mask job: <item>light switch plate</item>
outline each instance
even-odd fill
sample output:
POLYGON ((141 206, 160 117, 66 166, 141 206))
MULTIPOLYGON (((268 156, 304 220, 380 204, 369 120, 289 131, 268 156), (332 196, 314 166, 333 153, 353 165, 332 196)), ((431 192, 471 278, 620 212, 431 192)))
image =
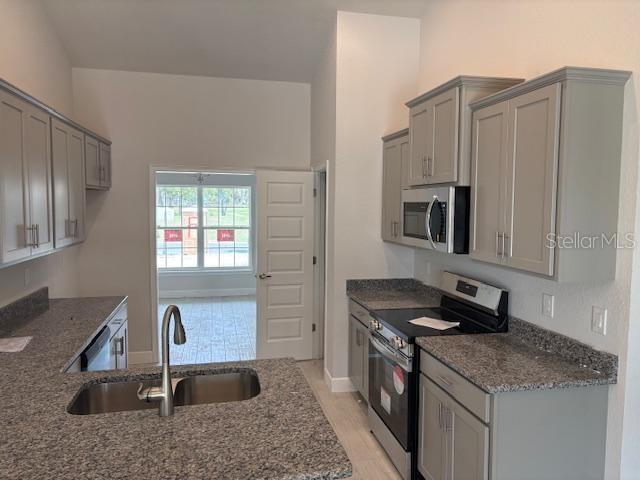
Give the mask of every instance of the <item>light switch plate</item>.
POLYGON ((554 313, 554 302, 555 298, 554 295, 543 293, 542 298, 542 315, 553 319, 554 313))
POLYGON ((594 333, 602 335, 606 335, 607 331, 607 309, 603 307, 593 306, 592 308, 592 312, 591 329, 594 333))

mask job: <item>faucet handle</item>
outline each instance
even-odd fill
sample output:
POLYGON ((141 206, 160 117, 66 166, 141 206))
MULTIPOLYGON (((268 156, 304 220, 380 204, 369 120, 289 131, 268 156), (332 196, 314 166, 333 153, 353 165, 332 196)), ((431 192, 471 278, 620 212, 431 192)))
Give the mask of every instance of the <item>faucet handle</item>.
POLYGON ((148 395, 149 391, 149 388, 145 388, 144 384, 140 382, 137 392, 137 396, 139 400, 149 401, 148 395))

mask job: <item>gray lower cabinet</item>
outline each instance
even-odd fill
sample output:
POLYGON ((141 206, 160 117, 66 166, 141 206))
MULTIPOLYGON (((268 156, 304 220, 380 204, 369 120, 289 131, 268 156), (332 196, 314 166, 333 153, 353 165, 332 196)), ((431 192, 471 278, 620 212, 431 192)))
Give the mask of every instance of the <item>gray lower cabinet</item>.
POLYGON ((421 373, 420 380, 420 406, 419 410, 420 422, 419 437, 418 468, 425 478, 434 479, 455 479, 482 480, 488 478, 488 464, 489 428, 460 405, 456 401, 421 373))
POLYGON ((120 327, 116 333, 111 339, 111 346, 115 362, 114 369, 126 369, 128 365, 128 324, 126 320, 120 327))
POLYGON ((59 120, 52 119, 51 131, 53 183, 55 247, 58 248, 78 243, 84 240, 85 216, 85 176, 84 169, 85 165, 84 134, 78 130, 59 120))
POLYGON ((383 138, 383 173, 382 196, 382 212, 381 235, 383 240, 397 242, 402 242, 402 202, 401 198, 403 186, 405 179, 405 172, 409 157, 409 149, 408 128, 384 137, 383 138))
POLYGON ((417 459, 418 469, 427 480, 558 480, 594 480, 603 478, 604 474, 608 386, 596 386, 488 394, 436 359, 421 350, 420 368, 418 444, 417 459))
POLYGON ((369 374, 368 359, 369 337, 368 327, 369 317, 368 311, 355 302, 350 300, 349 305, 349 342, 348 371, 349 377, 354 387, 368 403, 369 374))
POLYGON ((473 128, 471 147, 471 201, 470 256, 475 259, 555 278, 560 281, 611 280, 615 278, 616 252, 614 237, 618 220, 618 202, 601 200, 619 198, 624 87, 630 72, 567 67, 471 103, 473 128))

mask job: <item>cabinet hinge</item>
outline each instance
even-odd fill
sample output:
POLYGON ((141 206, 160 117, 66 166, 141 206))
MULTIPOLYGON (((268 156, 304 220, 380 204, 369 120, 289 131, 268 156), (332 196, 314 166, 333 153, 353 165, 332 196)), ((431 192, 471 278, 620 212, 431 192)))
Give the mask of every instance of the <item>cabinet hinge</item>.
POLYGON ((314 322, 312 325, 312 332, 315 332, 316 330, 316 325, 314 322))
POLYGON ((317 263, 317 257, 315 256, 314 255, 312 261, 313 265, 316 265, 317 263))

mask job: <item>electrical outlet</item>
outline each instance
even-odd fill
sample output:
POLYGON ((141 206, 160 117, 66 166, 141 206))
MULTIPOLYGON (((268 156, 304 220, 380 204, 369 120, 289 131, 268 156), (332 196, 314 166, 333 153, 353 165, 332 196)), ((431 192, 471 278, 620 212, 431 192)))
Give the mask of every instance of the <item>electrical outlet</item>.
POLYGON ((607 331, 607 309, 603 307, 593 306, 592 308, 592 312, 591 329, 594 333, 602 335, 606 335, 607 331))
POLYGON ((554 313, 554 302, 555 298, 554 295, 543 293, 542 298, 542 315, 553 319, 554 313))

